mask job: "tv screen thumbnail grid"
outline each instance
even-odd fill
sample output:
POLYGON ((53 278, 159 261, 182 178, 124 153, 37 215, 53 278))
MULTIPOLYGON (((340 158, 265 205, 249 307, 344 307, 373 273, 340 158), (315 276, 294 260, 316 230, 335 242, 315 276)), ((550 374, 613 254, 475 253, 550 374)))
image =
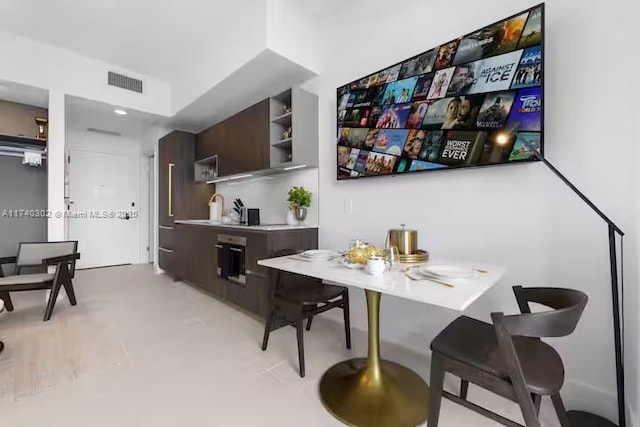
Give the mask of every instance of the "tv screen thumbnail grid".
POLYGON ((337 156, 338 178, 342 179, 440 169, 486 165, 537 160, 522 140, 539 150, 543 149, 543 25, 544 5, 539 5, 344 86, 338 89, 338 137, 337 156))

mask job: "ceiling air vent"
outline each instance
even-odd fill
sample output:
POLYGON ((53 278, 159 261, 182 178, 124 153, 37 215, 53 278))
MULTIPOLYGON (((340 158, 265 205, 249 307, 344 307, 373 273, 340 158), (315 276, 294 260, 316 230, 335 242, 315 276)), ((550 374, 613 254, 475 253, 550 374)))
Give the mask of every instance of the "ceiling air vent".
POLYGON ((129 77, 124 75, 109 71, 108 74, 108 84, 114 86, 139 93, 143 93, 143 83, 141 80, 129 77))

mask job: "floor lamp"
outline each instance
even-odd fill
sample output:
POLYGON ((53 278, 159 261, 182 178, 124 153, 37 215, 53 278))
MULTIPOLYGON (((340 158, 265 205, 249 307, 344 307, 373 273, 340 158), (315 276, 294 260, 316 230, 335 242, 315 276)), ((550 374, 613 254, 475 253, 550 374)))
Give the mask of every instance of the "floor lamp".
MULTIPOLYGON (((622 241, 624 234, 620 228, 611 220, 553 165, 548 161, 532 143, 528 141, 513 129, 509 129, 503 134, 498 135, 496 142, 501 145, 505 145, 515 136, 515 143, 520 142, 539 160, 546 166, 559 178, 595 212, 608 224, 608 237, 609 247, 613 317, 616 370, 619 427, 626 427, 624 366, 623 353, 624 347, 623 324, 623 316, 620 296, 623 292, 623 278, 618 282, 617 248, 616 241, 616 234, 620 236, 620 244, 622 249, 622 241)), ((617 427, 615 424, 597 415, 581 411, 569 411, 568 415, 572 426, 581 427, 617 427)), ((621 256, 621 270, 623 261, 621 256)))

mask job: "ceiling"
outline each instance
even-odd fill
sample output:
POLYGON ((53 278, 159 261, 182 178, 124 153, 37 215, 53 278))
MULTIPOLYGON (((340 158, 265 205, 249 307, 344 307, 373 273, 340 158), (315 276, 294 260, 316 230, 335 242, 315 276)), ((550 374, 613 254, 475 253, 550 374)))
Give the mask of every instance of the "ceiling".
POLYGON ((265 0, 235 0, 231 1, 197 0, 163 1, 151 0, 111 0, 107 1, 61 0, 36 1, 0 0, 0 30, 15 34, 108 62, 142 73, 172 81, 179 77, 187 65, 197 66, 194 61, 220 40, 231 41, 249 31, 263 31, 249 25, 249 19, 238 19, 246 16, 265 0))
POLYGON ((153 127, 162 126, 167 122, 166 118, 133 110, 127 110, 128 114, 124 116, 115 114, 114 110, 119 107, 96 101, 67 95, 65 99, 65 111, 67 129, 71 129, 84 131, 90 129, 100 132, 137 139, 141 137, 153 127))
POLYGON ((44 89, 34 87, 20 84, 13 82, 4 81, 0 80, 0 100, 7 101, 34 106, 44 108, 48 108, 48 91, 44 89))
POLYGON ((264 99, 275 95, 287 89, 307 81, 317 74, 291 61, 285 57, 267 49, 246 63, 231 75, 206 92, 187 107, 179 111, 172 119, 170 123, 174 127, 193 132, 199 132, 213 124, 219 122, 237 112, 264 99))

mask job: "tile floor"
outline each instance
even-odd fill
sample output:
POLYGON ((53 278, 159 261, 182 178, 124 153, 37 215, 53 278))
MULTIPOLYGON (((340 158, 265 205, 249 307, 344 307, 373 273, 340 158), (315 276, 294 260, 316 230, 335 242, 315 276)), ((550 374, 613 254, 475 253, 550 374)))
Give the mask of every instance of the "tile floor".
MULTIPOLYGON (((7 347, 0 357, 0 425, 15 427, 62 425, 66 427, 189 426, 341 426, 323 409, 316 392, 318 379, 327 368, 341 360, 366 353, 366 339, 364 332, 354 330, 354 349, 345 350, 342 327, 320 317, 306 335, 307 375, 303 380, 298 376, 295 331, 289 327, 273 332, 267 353, 259 350, 264 326, 260 321, 190 287, 153 272, 149 265, 78 271, 75 284, 79 305, 71 308, 66 300, 59 302, 51 322, 43 323, 44 295, 41 291, 17 294, 14 300, 15 312, 0 314, 0 337, 7 347)), ((493 422, 445 400, 440 425, 444 427, 475 426, 496 426, 493 422)), ((384 357, 404 363, 426 377, 428 370, 428 357, 383 342, 382 350, 384 357)), ((494 395, 472 387, 469 398, 517 420, 522 419, 516 406, 494 395)), ((545 402, 542 409, 546 427, 558 425, 549 403, 545 402)), ((448 388, 455 390, 456 382, 451 378, 448 388)))

